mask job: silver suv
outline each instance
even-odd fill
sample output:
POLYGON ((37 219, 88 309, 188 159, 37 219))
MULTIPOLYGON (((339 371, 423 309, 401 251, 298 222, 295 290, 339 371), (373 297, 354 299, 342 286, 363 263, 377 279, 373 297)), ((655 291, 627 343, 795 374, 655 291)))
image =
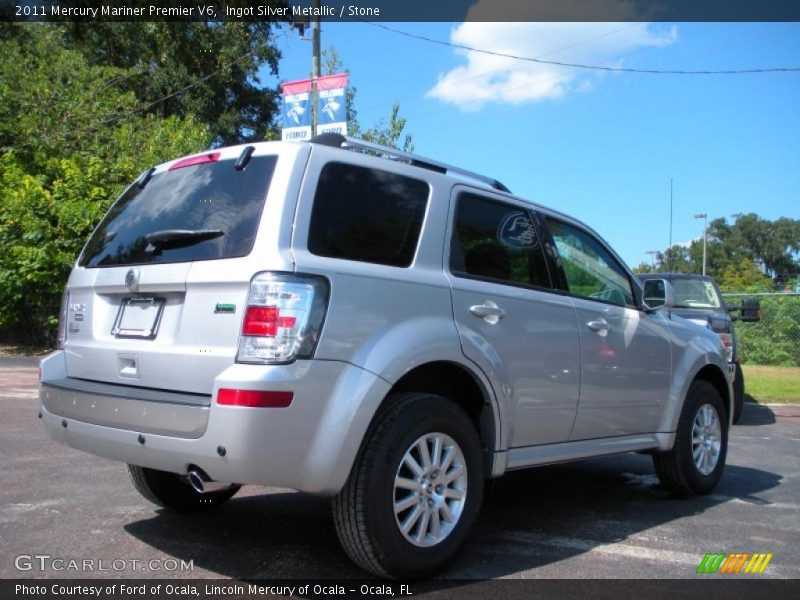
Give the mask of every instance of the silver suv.
POLYGON ((63 303, 59 349, 41 362, 41 417, 48 432, 61 443, 128 464, 134 486, 149 500, 174 510, 208 510, 230 499, 242 484, 278 486, 332 497, 335 526, 346 553, 364 569, 385 577, 425 577, 440 571, 463 546, 481 505, 485 480, 516 469, 621 452, 650 452, 663 485, 681 496, 708 492, 718 483, 725 461, 732 395, 722 346, 717 335, 669 313, 675 299, 668 281, 654 287, 645 304, 639 281, 600 237, 578 220, 514 196, 499 182, 436 161, 328 133, 303 143, 272 142, 225 148, 173 161, 148 170, 121 195, 92 235, 71 272, 63 303))

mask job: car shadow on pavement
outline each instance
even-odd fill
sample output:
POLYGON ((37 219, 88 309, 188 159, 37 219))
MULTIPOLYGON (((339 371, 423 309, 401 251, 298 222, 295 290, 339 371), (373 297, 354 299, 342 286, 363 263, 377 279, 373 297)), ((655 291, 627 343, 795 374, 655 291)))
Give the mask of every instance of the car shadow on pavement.
MULTIPOLYGON (((455 580, 509 576, 533 568, 548 566, 599 547, 644 535, 652 528, 701 514, 713 507, 738 498, 759 503, 758 493, 777 486, 783 477, 758 469, 729 465, 714 494, 690 499, 675 499, 659 485, 649 456, 633 454, 614 456, 511 473, 492 484, 472 536, 461 556, 439 578, 455 580)), ((223 577, 246 580, 259 579, 365 579, 365 573, 351 563, 339 545, 332 522, 329 500, 292 492, 236 497, 219 510, 186 516, 159 510, 153 517, 125 525, 126 532, 165 553, 223 577)), ((632 542, 641 546, 649 545, 645 539, 632 542)))
POLYGON ((775 414, 770 407, 759 403, 750 395, 746 394, 742 413, 737 426, 753 426, 770 425, 776 422, 775 414))

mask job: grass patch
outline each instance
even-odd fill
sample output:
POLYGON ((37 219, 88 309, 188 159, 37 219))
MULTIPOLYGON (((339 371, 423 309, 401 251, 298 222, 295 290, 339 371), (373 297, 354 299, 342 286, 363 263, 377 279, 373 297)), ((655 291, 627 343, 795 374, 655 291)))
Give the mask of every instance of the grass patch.
POLYGON ((744 376, 746 394, 760 403, 787 403, 800 404, 800 367, 785 367, 750 365, 742 365, 744 376))

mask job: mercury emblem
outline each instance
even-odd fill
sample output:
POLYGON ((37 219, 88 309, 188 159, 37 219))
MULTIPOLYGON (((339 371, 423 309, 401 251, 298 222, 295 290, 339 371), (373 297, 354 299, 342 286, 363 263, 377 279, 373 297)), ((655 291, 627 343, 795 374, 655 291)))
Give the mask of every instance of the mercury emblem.
POLYGON ((138 285, 139 274, 138 269, 130 268, 126 274, 125 279, 125 286, 131 291, 135 291, 138 285))

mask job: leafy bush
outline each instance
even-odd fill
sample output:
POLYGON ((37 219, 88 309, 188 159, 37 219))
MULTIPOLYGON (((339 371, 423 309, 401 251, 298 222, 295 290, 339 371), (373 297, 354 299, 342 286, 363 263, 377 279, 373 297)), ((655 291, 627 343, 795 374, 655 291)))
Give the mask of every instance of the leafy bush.
POLYGON ((756 323, 735 322, 735 328, 737 333, 739 358, 741 362, 751 364, 785 366, 800 366, 800 297, 792 295, 766 297, 761 299, 762 319, 756 323))

